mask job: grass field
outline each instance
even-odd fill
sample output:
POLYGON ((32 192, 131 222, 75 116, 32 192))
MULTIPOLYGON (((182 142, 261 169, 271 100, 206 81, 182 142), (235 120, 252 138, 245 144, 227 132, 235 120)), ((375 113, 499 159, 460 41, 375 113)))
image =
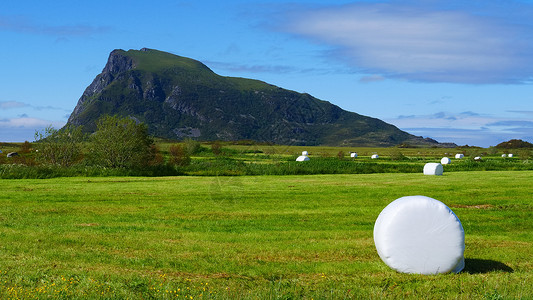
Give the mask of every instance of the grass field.
POLYGON ((533 234, 533 171, 448 172, 443 176, 425 176, 421 174, 369 174, 347 175, 200 177, 81 177, 38 180, 0 180, 0 298, 15 299, 49 298, 130 299, 209 299, 213 298, 266 299, 419 298, 504 299, 533 297, 533 234), (462 273, 430 276, 400 274, 387 267, 378 257, 373 242, 373 224, 380 211, 393 200, 406 195, 425 195, 442 201, 452 209, 462 222, 466 237, 466 267, 462 273))

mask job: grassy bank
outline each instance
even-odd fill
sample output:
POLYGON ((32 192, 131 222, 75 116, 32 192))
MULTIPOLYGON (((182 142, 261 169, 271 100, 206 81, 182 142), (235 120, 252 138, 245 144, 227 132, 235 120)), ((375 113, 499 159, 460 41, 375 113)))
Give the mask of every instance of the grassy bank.
POLYGON ((532 295, 533 218, 532 171, 502 172, 451 172, 439 177, 416 174, 321 175, 311 176, 170 177, 154 178, 139 177, 61 178, 42 180, 0 180, 0 298, 187 298, 230 298, 253 299, 278 298, 380 298, 384 297, 477 298, 526 298, 532 295), (389 268, 378 258, 372 239, 373 223, 382 209, 393 200, 405 195, 425 195, 442 201, 453 209, 462 222, 466 235, 466 267, 463 273, 432 276, 398 274, 389 268))

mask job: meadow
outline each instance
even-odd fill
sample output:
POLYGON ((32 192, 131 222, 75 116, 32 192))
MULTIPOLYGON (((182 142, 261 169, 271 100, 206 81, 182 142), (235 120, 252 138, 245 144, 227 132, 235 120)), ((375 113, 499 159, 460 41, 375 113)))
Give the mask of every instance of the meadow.
POLYGON ((533 171, 457 171, 438 176, 425 176, 420 173, 405 173, 238 176, 98 177, 65 177, 46 179, 0 179, 0 298, 7 299, 340 299, 422 298, 443 299, 530 299, 533 295, 533 234, 533 171), (392 201, 405 195, 425 195, 442 201, 452 209, 462 222, 466 239, 466 267, 462 273, 426 276, 401 274, 390 269, 378 257, 373 242, 373 225, 381 210, 392 201))

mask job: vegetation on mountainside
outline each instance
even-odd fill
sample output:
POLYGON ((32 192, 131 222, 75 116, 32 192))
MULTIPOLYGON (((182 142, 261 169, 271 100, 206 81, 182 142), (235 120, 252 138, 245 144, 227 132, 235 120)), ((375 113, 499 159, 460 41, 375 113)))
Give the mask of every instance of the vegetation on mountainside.
POLYGON ((172 139, 194 138, 204 141, 233 141, 245 139, 282 144, 309 145, 339 145, 392 146, 400 144, 444 146, 435 141, 414 136, 378 119, 364 116, 343 110, 339 107, 306 94, 280 88, 258 80, 219 76, 199 61, 151 49, 125 51, 117 50, 112 52, 104 70, 85 91, 69 119, 69 124, 83 125, 87 132, 95 132, 97 119, 103 115, 117 115, 134 119, 147 124, 149 133, 153 136, 172 139))

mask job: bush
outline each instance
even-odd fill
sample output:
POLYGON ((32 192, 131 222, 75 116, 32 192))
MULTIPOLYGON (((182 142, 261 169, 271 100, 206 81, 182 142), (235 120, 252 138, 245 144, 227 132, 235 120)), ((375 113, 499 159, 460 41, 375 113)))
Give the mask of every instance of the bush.
POLYGON ((220 143, 221 142, 216 141, 212 143, 211 148, 212 151, 215 156, 219 156, 220 155, 222 151, 222 147, 220 143))
MULTIPOLYGON (((84 135, 81 127, 76 127, 68 125, 59 131, 50 126, 44 129, 44 131, 35 133, 36 145, 38 152, 38 159, 45 164, 58 165, 65 167, 71 166, 80 160, 82 156, 82 148, 81 144, 84 139, 84 135)), ((27 145, 24 147, 31 147, 31 145, 27 145)))
POLYGON ((202 148, 200 142, 189 138, 184 140, 184 146, 188 154, 189 155, 193 155, 198 153, 202 151, 202 148))
POLYGON ((174 144, 176 145, 171 145, 169 150, 170 152, 170 163, 171 165, 180 166, 186 166, 190 164, 191 162, 191 158, 188 152, 185 148, 185 147, 179 144, 174 144))
POLYGON ((103 167, 120 168, 141 168, 148 165, 153 161, 155 154, 153 150, 153 140, 149 137, 146 125, 142 123, 138 124, 133 120, 129 118, 121 118, 117 116, 105 116, 97 121, 97 131, 91 136, 90 143, 90 150, 89 154, 92 162, 103 167))

